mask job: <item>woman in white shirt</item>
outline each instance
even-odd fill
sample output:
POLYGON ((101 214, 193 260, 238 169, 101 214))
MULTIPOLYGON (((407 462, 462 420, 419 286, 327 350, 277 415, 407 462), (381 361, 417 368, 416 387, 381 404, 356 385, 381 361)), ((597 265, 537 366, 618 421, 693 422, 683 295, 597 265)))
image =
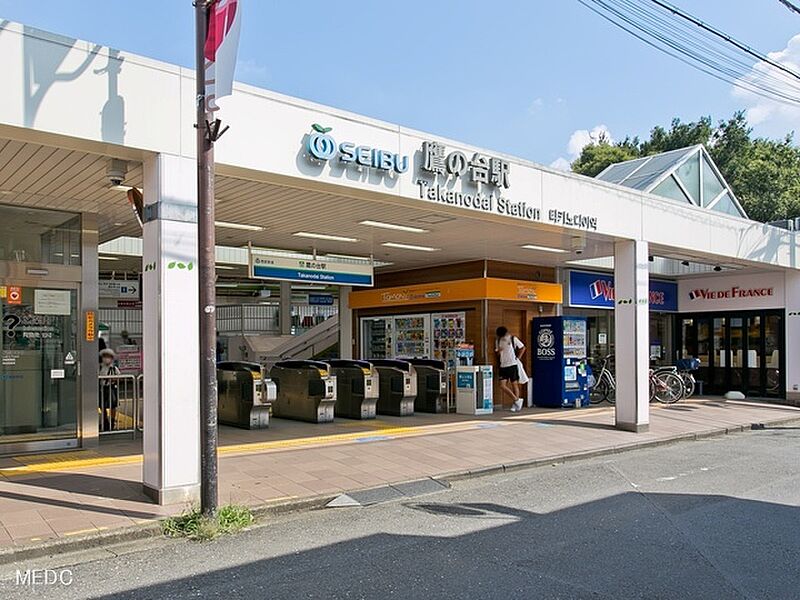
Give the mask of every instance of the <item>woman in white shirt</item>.
POLYGON ((517 412, 521 410, 523 403, 520 393, 518 360, 525 354, 526 349, 523 343, 515 336, 509 333, 506 327, 500 326, 496 331, 495 353, 497 354, 499 362, 499 374, 500 384, 503 392, 509 395, 512 401, 511 412, 517 412))

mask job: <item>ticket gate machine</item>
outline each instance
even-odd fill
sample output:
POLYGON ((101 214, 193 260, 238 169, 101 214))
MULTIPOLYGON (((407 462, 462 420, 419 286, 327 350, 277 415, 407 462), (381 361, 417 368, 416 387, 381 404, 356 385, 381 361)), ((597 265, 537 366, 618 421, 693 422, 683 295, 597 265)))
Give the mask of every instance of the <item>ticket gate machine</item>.
POLYGON ((261 367, 258 363, 234 361, 225 361, 217 363, 218 399, 218 419, 220 423, 248 429, 259 429, 268 427, 270 404, 275 400, 275 385, 269 380, 264 381, 261 367))
POLYGON ((270 377, 277 387, 277 396, 272 405, 273 416, 317 423, 332 422, 334 418, 334 407, 336 400, 336 378, 331 375, 328 364, 311 360, 280 361, 271 368, 270 377))
POLYGON ((414 414, 414 404, 417 394, 417 377, 415 367, 407 361, 392 359, 377 359, 370 361, 378 372, 379 376, 379 397, 377 403, 377 413, 396 416, 409 416, 414 414))
POLYGON ((335 416, 354 419, 374 419, 376 415, 376 409, 379 393, 379 375, 370 362, 358 360, 343 360, 326 360, 330 368, 330 372, 336 379, 336 399, 334 411, 335 416))
POLYGON ((447 375, 445 361, 429 359, 408 359, 417 372, 417 393, 414 405, 415 412, 438 413, 448 413, 447 385, 447 375))

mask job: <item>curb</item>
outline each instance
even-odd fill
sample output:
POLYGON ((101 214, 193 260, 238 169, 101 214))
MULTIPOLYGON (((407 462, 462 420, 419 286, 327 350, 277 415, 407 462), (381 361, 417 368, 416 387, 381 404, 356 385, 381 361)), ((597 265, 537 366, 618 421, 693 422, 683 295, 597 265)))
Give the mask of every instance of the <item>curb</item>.
MULTIPOLYGON (((660 439, 636 442, 599 449, 517 461, 492 466, 448 472, 428 478, 441 483, 466 480, 559 464, 667 445, 685 441, 695 441, 777 425, 800 422, 800 415, 745 425, 722 427, 660 439)), ((146 524, 127 527, 107 532, 89 533, 67 539, 61 538, 49 540, 36 545, 0 548, 0 566, 53 555, 99 548, 161 536, 161 519, 146 524)), ((332 500, 341 494, 335 493, 297 499, 283 500, 250 507, 255 519, 267 517, 322 509, 332 500)), ((391 484, 409 483, 419 479, 391 484)), ((363 488, 367 490, 376 488, 363 488)))

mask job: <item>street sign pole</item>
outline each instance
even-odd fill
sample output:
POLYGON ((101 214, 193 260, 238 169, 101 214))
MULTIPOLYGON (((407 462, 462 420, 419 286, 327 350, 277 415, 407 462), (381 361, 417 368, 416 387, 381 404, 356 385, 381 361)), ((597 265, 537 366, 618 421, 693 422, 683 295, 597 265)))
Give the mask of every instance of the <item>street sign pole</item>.
POLYGON ((196 0, 194 4, 196 21, 196 80, 198 195, 199 326, 201 445, 201 513, 206 516, 216 515, 218 499, 217 420, 216 340, 215 291, 215 265, 214 142, 216 129, 212 125, 212 116, 207 103, 205 75, 205 43, 207 35, 210 0, 196 0))

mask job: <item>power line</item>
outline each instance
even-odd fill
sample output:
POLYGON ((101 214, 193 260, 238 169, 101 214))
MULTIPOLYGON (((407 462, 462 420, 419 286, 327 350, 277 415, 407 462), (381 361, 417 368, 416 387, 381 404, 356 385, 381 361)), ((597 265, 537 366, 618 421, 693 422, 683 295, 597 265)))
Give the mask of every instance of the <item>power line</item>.
POLYGON ((788 0, 778 0, 778 1, 791 11, 800 14, 800 7, 797 6, 788 0))
POLYGON ((774 61, 767 56, 734 39, 730 36, 708 25, 696 18, 661 0, 649 0, 654 4, 661 7, 705 30, 719 37, 755 58, 759 60, 767 63, 787 73, 800 81, 800 75, 790 69, 779 63, 774 61))
POLYGON ((800 105, 800 75, 743 43, 689 15, 660 0, 577 0, 583 5, 611 23, 648 45, 706 74, 758 95, 783 103, 795 106, 800 105), (759 61, 754 66, 753 57, 759 61))

